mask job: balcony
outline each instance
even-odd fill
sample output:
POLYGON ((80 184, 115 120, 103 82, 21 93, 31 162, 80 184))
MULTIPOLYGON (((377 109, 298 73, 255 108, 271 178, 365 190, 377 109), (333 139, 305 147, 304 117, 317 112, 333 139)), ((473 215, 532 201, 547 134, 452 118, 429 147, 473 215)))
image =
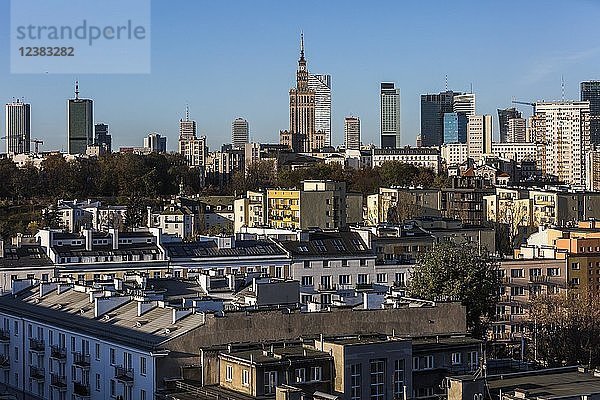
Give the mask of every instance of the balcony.
POLYGON ((90 397, 90 389, 89 385, 85 385, 80 382, 74 382, 74 386, 73 393, 75 397, 80 399, 82 400, 89 399, 90 397))
POLYGON ((133 385, 134 378, 133 369, 131 368, 127 368, 120 366, 116 366, 115 369, 115 379, 120 382, 126 385, 133 385))
POLYGON ((318 285, 318 290, 321 291, 335 291, 336 289, 335 284, 322 284, 322 283, 318 285))
POLYGON ((73 362, 75 366, 84 369, 88 369, 90 365, 90 356, 79 352, 74 352, 73 355, 73 362))
POLYGON ((8 356, 4 355, 0 355, 0 369, 3 369, 10 368, 10 359, 8 356))
POLYGON ((60 376, 57 374, 53 373, 52 375, 51 373, 51 381, 50 386, 61 391, 66 391, 67 387, 67 383, 66 378, 65 376, 60 376))
POLYGON ((33 380, 40 381, 44 381, 45 377, 45 370, 42 368, 30 366, 30 378, 33 380))
POLYGON ((38 353, 45 353, 45 344, 44 340, 38 339, 30 338, 30 351, 38 353))
POLYGON ((66 348, 61 347, 56 345, 52 345, 51 348, 50 359, 62 360, 62 361, 66 360, 67 354, 66 348))
POLYGON ((0 343, 9 343, 10 341, 10 331, 5 329, 1 329, 0 332, 0 343))

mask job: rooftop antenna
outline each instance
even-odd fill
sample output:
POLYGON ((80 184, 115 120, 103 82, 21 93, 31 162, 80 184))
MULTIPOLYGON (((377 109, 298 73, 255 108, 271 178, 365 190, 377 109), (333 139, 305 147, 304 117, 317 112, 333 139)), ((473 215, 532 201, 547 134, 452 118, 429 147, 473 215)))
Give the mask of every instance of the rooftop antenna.
POLYGON ((75 85, 75 98, 78 99, 79 99, 79 89, 78 80, 76 80, 75 85))
POLYGON ((301 31, 301 40, 300 57, 302 59, 304 59, 304 46, 303 31, 301 31))
POLYGON ((565 99, 565 89, 564 80, 564 76, 561 75, 561 99, 564 103, 565 99))
POLYGON ((448 91, 448 76, 446 73, 445 78, 445 90, 448 91))
POLYGON ((186 121, 189 121, 189 106, 190 105, 186 104, 186 121))
POLYGON ((473 85, 474 84, 470 83, 470 92, 472 95, 473 91, 473 85))

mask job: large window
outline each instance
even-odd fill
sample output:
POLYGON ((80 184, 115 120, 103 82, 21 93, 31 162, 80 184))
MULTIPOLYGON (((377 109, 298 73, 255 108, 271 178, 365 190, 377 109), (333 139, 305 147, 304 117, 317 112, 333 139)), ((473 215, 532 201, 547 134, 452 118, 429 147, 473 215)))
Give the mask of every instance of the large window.
POLYGON ((313 381, 317 382, 322 380, 322 367, 318 366, 315 366, 311 367, 311 381, 313 381))
POLYGON ((242 371, 242 375, 241 379, 243 387, 244 386, 249 386, 249 370, 245 369, 243 370, 242 371))
POLYGON ((231 365, 227 365, 226 368, 226 375, 225 379, 227 382, 231 382, 233 379, 233 369, 231 365))
POLYGON ((370 363, 370 399, 375 400, 379 399, 381 400, 385 399, 385 360, 372 360, 370 363))
POLYGON ((394 366, 394 377, 393 375, 394 383, 393 381, 394 386, 394 390, 395 398, 399 399, 403 399, 405 374, 404 372, 405 370, 405 359, 400 359, 395 361, 394 366))
POLYGON ((277 385, 277 371, 266 371, 264 375, 264 393, 266 394, 270 394, 275 393, 275 389, 277 385))
POLYGON ((362 391, 361 380, 361 364, 351 364, 351 400, 361 400, 362 391))
POLYGON ((305 368, 299 368, 295 370, 295 382, 297 383, 301 383, 305 382, 306 378, 306 372, 305 368))

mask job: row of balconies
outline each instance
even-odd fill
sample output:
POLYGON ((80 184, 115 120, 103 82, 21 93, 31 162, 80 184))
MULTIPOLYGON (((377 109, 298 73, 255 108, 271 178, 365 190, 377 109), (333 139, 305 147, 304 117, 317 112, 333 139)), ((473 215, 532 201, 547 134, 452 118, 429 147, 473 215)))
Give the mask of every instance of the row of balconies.
MULTIPOLYGON (((85 399, 90 397, 90 388, 89 384, 85 384, 80 381, 73 381, 73 393, 77 398, 85 399)), ((51 374, 51 379, 50 386, 55 389, 61 392, 66 391, 68 386, 67 379, 65 376, 61 376, 55 373, 51 374)))

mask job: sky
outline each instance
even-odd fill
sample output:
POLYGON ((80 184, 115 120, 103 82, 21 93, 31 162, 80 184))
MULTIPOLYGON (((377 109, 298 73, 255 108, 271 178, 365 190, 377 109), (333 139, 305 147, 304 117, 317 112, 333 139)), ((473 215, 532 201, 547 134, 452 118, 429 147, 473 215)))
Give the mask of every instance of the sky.
MULTIPOLYGON (((259 0, 247 1, 151 0, 151 72, 147 74, 11 74, 9 56, 10 0, 0 0, 0 101, 7 103, 14 97, 23 98, 32 106, 32 136, 44 140, 43 150, 66 149, 66 100, 73 96, 75 79, 79 79, 81 96, 94 99, 94 121, 109 123, 114 147, 142 145, 144 136, 153 131, 168 136, 168 149, 177 148, 178 123, 189 103, 190 117, 197 121, 199 134, 206 135, 211 150, 230 141, 232 121, 238 116, 249 120, 251 141, 277 143, 279 130, 289 128, 288 91, 295 83, 300 31, 304 32, 308 68, 311 73, 324 73, 332 75, 332 144, 343 144, 343 121, 345 116, 354 115, 361 117, 362 142, 379 144, 379 82, 394 81, 401 92, 402 145, 413 145, 420 128, 420 94, 444 91, 446 75, 449 89, 476 92, 477 114, 492 114, 497 132, 497 108, 511 107, 511 100, 561 100, 561 78, 565 83, 565 99, 579 99, 579 81, 600 78, 600 45, 597 25, 600 18, 600 0, 414 1, 383 0, 379 1, 293 1, 259 0)), ((530 106, 520 106, 523 113, 530 114, 530 106)), ((2 114, 2 137, 6 133, 2 114)))

